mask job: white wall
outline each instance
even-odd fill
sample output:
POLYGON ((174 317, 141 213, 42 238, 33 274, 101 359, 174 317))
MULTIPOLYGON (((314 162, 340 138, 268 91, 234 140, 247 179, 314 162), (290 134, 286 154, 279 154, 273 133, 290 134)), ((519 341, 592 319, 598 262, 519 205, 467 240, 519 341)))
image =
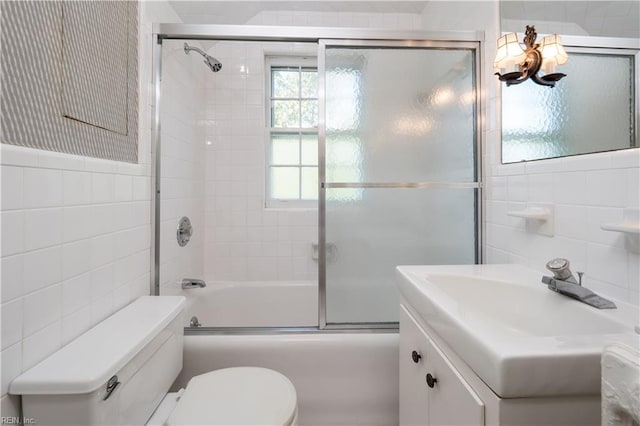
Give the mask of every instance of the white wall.
POLYGON ((2 281, 1 408, 2 416, 17 416, 19 411, 18 399, 7 395, 8 384, 15 377, 115 311, 141 295, 149 294, 150 276, 151 161, 150 140, 151 70, 151 22, 180 21, 166 2, 142 2, 140 6, 140 38, 139 51, 140 69, 139 164, 121 163, 19 147, 2 144, 0 150, 2 243, 0 260, 2 281))
POLYGON ((411 13, 341 12, 293 11, 281 10, 283 11, 262 11, 246 22, 249 25, 272 25, 295 26, 343 27, 360 28, 374 28, 397 29, 411 30, 420 28, 421 18, 419 14, 411 13))

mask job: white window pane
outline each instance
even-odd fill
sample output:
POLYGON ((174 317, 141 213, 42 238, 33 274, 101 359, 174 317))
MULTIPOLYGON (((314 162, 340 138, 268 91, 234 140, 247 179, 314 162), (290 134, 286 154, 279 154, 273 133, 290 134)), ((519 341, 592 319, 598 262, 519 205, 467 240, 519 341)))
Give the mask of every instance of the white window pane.
POLYGON ((301 75, 301 94, 302 98, 318 98, 317 89, 317 71, 313 70, 305 71, 304 69, 301 75))
POLYGON ((299 168, 295 167, 271 167, 271 193, 270 197, 273 199, 299 199, 300 189, 299 168))
POLYGON ((272 136, 271 151, 271 165, 300 165, 300 152, 299 135, 292 135, 274 134, 272 136))
POLYGON ((299 98, 300 73, 297 69, 272 69, 272 97, 277 98, 299 98))
POLYGON ((282 101, 274 100, 272 103, 272 127, 277 128, 300 128, 300 106, 299 101, 282 101))
POLYGON ((312 128, 317 127, 318 115, 318 101, 313 100, 311 101, 302 101, 301 104, 301 128, 312 128))
POLYGON ((301 194, 302 199, 318 199, 318 167, 303 167, 301 170, 302 183, 301 194))
POLYGON ((302 165, 318 165, 318 144, 317 135, 313 134, 303 134, 301 139, 302 145, 302 165))

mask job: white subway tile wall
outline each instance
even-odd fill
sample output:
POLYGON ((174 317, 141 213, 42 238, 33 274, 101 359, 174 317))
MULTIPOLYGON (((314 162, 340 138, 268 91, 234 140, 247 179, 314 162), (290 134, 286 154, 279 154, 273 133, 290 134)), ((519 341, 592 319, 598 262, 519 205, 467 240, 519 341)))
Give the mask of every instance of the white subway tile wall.
MULTIPOLYGON (((205 143, 203 126, 205 94, 202 88, 205 79, 211 79, 217 77, 202 62, 202 57, 196 52, 185 54, 182 40, 170 40, 163 43, 163 67, 161 121, 161 137, 162 141, 160 169, 161 185, 160 240, 160 286, 178 286, 184 278, 204 278, 204 243, 205 239, 204 208, 205 143), (176 237, 176 231, 179 219, 184 216, 189 217, 194 232, 189 243, 183 247, 179 246, 176 237)), ((198 42, 188 41, 190 45, 198 47, 198 42)))
POLYGON ((204 80, 204 91, 207 95, 205 124, 206 134, 206 208, 205 277, 211 281, 317 280, 317 263, 312 260, 312 243, 318 239, 317 209, 269 209, 265 207, 265 149, 267 145, 265 117, 265 55, 316 55, 316 44, 284 43, 217 42, 207 51, 223 63, 222 70, 204 80))
MULTIPOLYGON (((499 156, 489 157, 486 198, 486 259, 488 263, 518 262, 543 272, 545 263, 553 257, 565 257, 571 261, 573 271, 584 271, 583 284, 597 292, 636 305, 640 305, 640 258, 636 242, 624 234, 601 230, 600 224, 622 222, 625 207, 638 209, 640 149, 631 149, 609 153, 590 154, 562 159, 543 160, 516 165, 501 165, 499 156), (524 231, 524 220, 506 217, 506 211, 519 209, 507 202, 512 200, 534 202, 547 202, 555 204, 555 236, 549 237, 524 231), (521 182, 527 179, 528 185, 524 189, 521 182)), ((488 143, 499 144, 499 140, 493 140, 488 143)))
POLYGON ((2 378, 3 397, 10 380, 135 298, 148 293, 150 276, 150 168, 143 164, 130 169, 131 174, 120 174, 116 163, 74 156, 70 161, 50 161, 46 152, 3 144, 0 149, 3 182, 2 225, 2 378), (133 180, 139 181, 147 189, 125 199, 116 200, 114 193, 132 194, 133 180), (139 265, 116 277, 115 272, 131 262, 134 258, 139 265), (11 198, 11 188, 14 181, 19 188, 21 197, 11 198), (62 166, 72 169, 50 168, 62 166))

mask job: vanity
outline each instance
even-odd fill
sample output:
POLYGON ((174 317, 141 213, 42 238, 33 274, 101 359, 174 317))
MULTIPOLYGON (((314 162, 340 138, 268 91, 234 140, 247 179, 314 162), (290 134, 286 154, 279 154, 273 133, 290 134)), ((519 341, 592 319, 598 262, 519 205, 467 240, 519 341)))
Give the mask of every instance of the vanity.
POLYGON ((600 425, 600 358, 604 346, 616 342, 638 348, 640 336, 634 332, 634 308, 624 305, 615 309, 599 310, 548 290, 540 281, 543 273, 518 265, 455 265, 449 266, 401 266, 396 269, 397 285, 401 295, 400 328, 400 425, 600 425))

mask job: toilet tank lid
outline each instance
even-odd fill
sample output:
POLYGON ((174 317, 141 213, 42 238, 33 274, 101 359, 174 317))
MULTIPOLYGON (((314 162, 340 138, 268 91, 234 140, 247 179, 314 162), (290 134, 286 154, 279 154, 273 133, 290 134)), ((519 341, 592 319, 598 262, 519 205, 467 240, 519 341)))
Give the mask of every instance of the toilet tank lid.
POLYGON ((186 299, 182 296, 143 296, 121 309, 16 378, 10 385, 9 393, 19 395, 82 394, 92 392, 102 386, 123 367, 182 311, 186 299))

